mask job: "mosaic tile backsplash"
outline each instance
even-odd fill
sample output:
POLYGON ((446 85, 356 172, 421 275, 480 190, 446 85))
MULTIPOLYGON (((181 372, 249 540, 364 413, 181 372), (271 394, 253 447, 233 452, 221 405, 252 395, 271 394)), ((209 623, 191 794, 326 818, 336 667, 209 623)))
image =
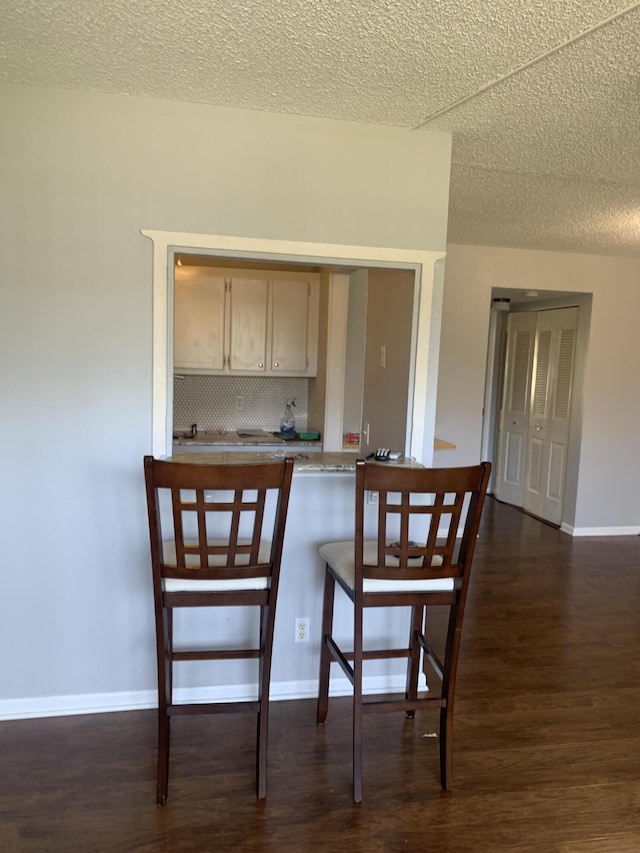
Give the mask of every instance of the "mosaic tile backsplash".
POLYGON ((285 413, 286 403, 295 397, 294 415, 297 429, 307 429, 308 401, 308 378, 185 375, 179 378, 174 376, 174 430, 186 430, 195 422, 199 429, 257 429, 278 430, 285 413))

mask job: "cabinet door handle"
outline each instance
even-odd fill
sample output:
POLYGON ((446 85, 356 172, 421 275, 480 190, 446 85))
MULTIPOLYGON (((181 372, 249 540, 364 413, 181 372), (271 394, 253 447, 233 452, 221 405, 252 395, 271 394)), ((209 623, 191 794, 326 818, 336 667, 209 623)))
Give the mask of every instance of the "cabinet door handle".
POLYGON ((258 365, 259 368, 263 368, 264 365, 263 362, 260 362, 258 365))
POLYGON ((279 367, 279 363, 278 362, 274 362, 274 368, 275 368, 279 367))

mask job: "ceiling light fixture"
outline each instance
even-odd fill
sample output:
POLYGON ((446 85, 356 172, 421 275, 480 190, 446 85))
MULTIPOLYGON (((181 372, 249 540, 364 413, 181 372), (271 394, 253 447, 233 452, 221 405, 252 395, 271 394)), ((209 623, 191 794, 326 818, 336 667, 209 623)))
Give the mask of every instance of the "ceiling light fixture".
POLYGON ((180 256, 179 255, 176 262, 176 266, 181 267, 183 266, 182 261, 180 256))

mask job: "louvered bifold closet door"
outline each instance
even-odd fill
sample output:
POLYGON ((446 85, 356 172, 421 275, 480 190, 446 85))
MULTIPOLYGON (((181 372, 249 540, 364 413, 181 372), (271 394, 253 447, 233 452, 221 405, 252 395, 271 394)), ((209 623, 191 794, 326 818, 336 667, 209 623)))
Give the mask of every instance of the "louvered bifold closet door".
POLYGON ((537 321, 532 374, 530 416, 527 450, 524 509, 555 524, 561 523, 569 434, 578 308, 565 308, 537 312, 537 321))

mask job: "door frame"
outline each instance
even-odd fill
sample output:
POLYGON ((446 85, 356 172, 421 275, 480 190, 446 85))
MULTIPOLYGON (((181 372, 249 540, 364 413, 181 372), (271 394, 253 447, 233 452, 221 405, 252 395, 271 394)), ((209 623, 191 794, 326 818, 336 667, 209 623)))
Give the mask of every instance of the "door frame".
MULTIPOLYGON (((577 306, 579 307, 574 366, 572 408, 562 518, 560 530, 573 535, 576 511, 583 415, 583 389, 588 353, 593 293, 565 291, 545 300, 543 290, 535 301, 519 301, 519 295, 529 293, 524 287, 511 290, 511 310, 526 311, 536 311, 577 306)), ((494 341, 495 349, 491 350, 491 323, 490 327, 485 384, 485 405, 482 428, 482 448, 488 455, 483 457, 495 464, 497 449, 496 445, 497 433, 496 425, 499 420, 505 364, 505 353, 501 343, 504 333, 506 312, 491 312, 502 314, 496 319, 498 343, 494 341), (491 410, 486 407, 488 399, 492 402, 491 410), (494 389, 488 396, 487 389, 494 389), (494 357, 501 352, 502 357, 494 357)), ((491 299, 504 295, 501 289, 500 293, 491 293, 491 299)))
POLYGON ((481 459, 492 461, 492 470, 489 481, 488 492, 493 495, 496 470, 495 460, 497 451, 497 441, 502 394, 502 383, 504 378, 506 354, 504 343, 505 318, 507 314, 503 308, 496 308, 492 302, 490 314, 483 408, 483 415, 481 439, 481 459))
POLYGON ((173 274, 174 256, 183 252, 206 252, 220 257, 288 263, 294 262, 357 267, 387 267, 414 270, 416 275, 416 296, 417 310, 414 318, 415 338, 412 392, 408 401, 411 420, 410 454, 428 466, 432 463, 435 432, 435 409, 441 320, 444 252, 399 249, 388 247, 369 247, 178 232, 143 229, 141 233, 153 242, 153 333, 151 446, 153 455, 160 458, 170 455, 172 446, 173 274))

